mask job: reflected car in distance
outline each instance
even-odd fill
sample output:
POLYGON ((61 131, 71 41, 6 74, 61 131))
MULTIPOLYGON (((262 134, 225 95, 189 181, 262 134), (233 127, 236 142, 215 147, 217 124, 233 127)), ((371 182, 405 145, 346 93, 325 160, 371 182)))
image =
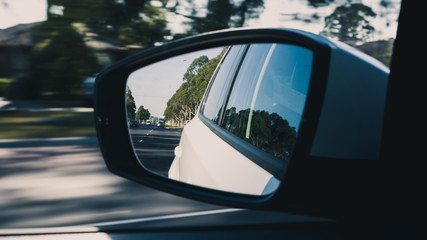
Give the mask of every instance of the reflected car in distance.
POLYGON ((130 128, 134 127, 135 128, 139 128, 139 122, 137 120, 134 120, 130 121, 130 125, 129 123, 130 128))
POLYGON ((165 126, 165 122, 163 120, 159 120, 157 123, 157 127, 164 128, 165 126))

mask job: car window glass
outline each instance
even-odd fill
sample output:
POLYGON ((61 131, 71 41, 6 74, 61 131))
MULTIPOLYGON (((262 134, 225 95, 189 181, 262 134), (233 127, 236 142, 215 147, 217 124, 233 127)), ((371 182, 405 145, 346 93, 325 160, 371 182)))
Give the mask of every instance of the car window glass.
POLYGON ((232 89, 221 126, 230 132, 276 157, 287 160, 295 143, 296 135, 301 120, 307 93, 312 63, 312 52, 302 47, 282 44, 257 44, 250 46, 236 78, 232 89))
POLYGON ((217 73, 214 77, 213 82, 209 91, 208 97, 204 103, 203 110, 203 114, 209 119, 217 123, 220 116, 220 113, 228 87, 230 81, 234 74, 234 70, 237 66, 239 62, 239 57, 244 50, 244 46, 240 45, 236 45, 231 47, 221 65, 217 73))

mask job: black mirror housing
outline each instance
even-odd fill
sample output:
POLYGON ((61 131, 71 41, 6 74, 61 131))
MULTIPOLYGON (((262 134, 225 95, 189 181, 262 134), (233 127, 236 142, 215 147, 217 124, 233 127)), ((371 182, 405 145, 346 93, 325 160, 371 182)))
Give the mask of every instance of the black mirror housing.
POLYGON ((344 44, 331 41, 321 36, 299 30, 285 29, 237 29, 209 33, 175 41, 142 52, 123 60, 101 72, 97 78, 95 88, 95 115, 98 138, 105 161, 110 171, 133 181, 171 193, 194 199, 233 207, 284 211, 330 217, 336 217, 349 212, 359 214, 373 203, 366 199, 366 194, 375 194, 375 174, 378 170, 378 166, 388 73, 388 69, 375 60, 344 44), (309 88, 295 147, 286 173, 278 190, 270 195, 256 196, 218 191, 186 184, 165 178, 153 173, 142 166, 135 155, 129 135, 125 104, 126 82, 129 75, 134 71, 149 64, 186 53, 209 48, 238 44, 249 44, 252 43, 281 43, 301 46, 313 51, 313 62, 309 88), (355 199, 359 200, 360 206, 349 206, 355 199))

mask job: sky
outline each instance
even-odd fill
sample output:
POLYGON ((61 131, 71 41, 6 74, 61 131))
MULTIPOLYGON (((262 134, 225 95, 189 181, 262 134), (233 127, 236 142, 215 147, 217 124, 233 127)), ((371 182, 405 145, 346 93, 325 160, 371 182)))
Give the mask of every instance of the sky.
POLYGON ((46 0, 0 0, 0 29, 7 28, 18 24, 35 22, 40 21, 46 20, 47 16, 47 4, 46 0))

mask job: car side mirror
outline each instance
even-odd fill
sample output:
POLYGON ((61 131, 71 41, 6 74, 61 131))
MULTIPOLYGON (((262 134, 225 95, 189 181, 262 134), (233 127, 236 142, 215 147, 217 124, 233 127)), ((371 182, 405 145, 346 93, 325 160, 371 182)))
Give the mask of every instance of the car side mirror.
POLYGON ((141 52, 110 67, 99 74, 96 83, 95 113, 97 121, 97 133, 106 164, 112 172, 137 182, 176 194, 200 200, 237 207, 287 209, 301 209, 300 205, 313 206, 322 205, 326 209, 334 208, 338 201, 344 201, 350 196, 338 197, 336 191, 341 186, 333 181, 348 183, 350 188, 355 187, 356 169, 367 173, 368 177, 358 183, 369 185, 368 180, 376 161, 379 157, 382 125, 388 74, 388 69, 377 61, 342 43, 332 41, 318 35, 297 30, 281 29, 238 29, 210 33, 175 41, 141 52), (315 203, 312 198, 322 192, 327 195, 315 203))

